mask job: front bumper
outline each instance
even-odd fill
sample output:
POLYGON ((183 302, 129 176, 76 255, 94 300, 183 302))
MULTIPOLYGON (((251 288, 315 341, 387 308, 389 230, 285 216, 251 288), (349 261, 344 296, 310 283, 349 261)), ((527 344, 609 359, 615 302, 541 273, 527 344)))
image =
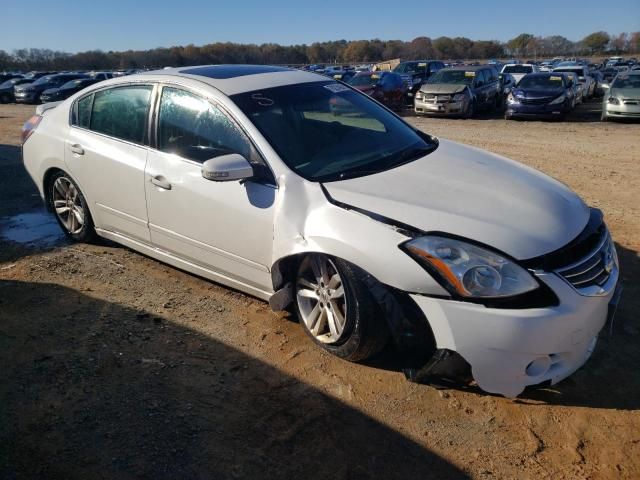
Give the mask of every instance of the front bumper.
POLYGON ((16 104, 17 103, 31 103, 35 102, 37 96, 37 92, 25 92, 19 91, 14 94, 16 104))
POLYGON ((442 115, 459 115, 464 114, 467 110, 469 102, 469 98, 459 102, 436 103, 416 98, 414 102, 414 111, 419 114, 442 115))
POLYGON ((640 118, 640 102, 637 104, 626 104, 622 103, 618 105, 611 104, 607 103, 605 105, 605 112, 608 117, 623 118, 640 118))
POLYGON ((618 270, 605 284, 605 294, 598 296, 583 296, 556 274, 552 273, 539 274, 538 278, 549 286, 560 299, 560 305, 553 307, 521 309, 504 309, 488 308, 480 304, 414 295, 410 295, 427 318, 434 334, 437 348, 455 351, 470 364, 473 378, 483 390, 514 398, 528 386, 547 382, 554 384, 569 376, 586 362, 594 350, 598 335, 607 320, 610 304, 615 295, 618 282, 618 270))
POLYGON ((519 104, 508 103, 505 112, 505 116, 510 117, 520 117, 525 118, 529 117, 534 118, 558 118, 570 112, 571 107, 566 101, 565 103, 553 105, 548 104, 540 105, 530 105, 518 103, 519 104))

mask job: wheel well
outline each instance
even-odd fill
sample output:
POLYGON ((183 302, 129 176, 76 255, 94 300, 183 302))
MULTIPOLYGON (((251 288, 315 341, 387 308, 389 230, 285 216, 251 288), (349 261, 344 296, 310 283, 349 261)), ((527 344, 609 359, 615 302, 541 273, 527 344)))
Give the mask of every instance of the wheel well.
POLYGON ((50 189, 52 180, 54 175, 60 172, 64 173, 64 170, 54 167, 48 169, 45 173, 43 179, 43 190, 46 208, 50 211, 52 210, 52 206, 50 201, 49 194, 48 195, 50 189))
MULTIPOLYGON (((428 319, 415 302, 406 292, 397 289, 381 282, 361 268, 354 265, 356 271, 369 290, 374 300, 382 310, 391 334, 396 346, 403 356, 406 367, 413 368, 424 365, 436 349, 435 338, 428 319)), ((315 252, 305 252, 285 257, 277 261, 272 268, 272 279, 274 290, 289 289, 293 299, 293 289, 291 285, 295 282, 295 278, 300 261, 307 255, 315 252)))

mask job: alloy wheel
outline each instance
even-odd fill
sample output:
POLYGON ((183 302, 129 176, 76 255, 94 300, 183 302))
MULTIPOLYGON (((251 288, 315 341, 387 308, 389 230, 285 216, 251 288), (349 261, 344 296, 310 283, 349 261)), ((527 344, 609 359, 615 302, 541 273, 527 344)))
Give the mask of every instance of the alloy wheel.
POLYGON ((303 261, 300 268, 296 285, 296 297, 299 310, 302 320, 312 335, 320 342, 329 344, 338 342, 345 332, 347 308, 347 304, 342 280, 333 261, 323 255, 309 255, 303 261))
POLYGON ((85 223, 85 213, 78 189, 75 186, 67 177, 59 177, 54 181, 52 200, 56 215, 70 234, 77 234, 81 232, 85 223))

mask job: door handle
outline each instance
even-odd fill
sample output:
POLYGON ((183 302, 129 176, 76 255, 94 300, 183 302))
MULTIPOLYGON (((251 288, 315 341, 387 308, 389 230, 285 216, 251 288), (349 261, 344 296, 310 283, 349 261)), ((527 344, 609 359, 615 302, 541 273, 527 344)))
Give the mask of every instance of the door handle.
POLYGON ((77 144, 74 144, 70 146, 71 153, 72 152, 78 155, 84 155, 84 150, 81 145, 77 144))
POLYGON ((151 179, 151 183, 161 188, 166 190, 170 190, 172 189, 172 185, 171 184, 165 177, 161 175, 156 175, 158 176, 153 176, 151 179))

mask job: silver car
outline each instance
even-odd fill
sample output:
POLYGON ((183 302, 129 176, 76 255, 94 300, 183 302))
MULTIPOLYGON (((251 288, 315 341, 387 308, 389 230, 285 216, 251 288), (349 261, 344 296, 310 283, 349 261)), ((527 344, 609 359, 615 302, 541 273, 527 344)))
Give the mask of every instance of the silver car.
POLYGON ((610 118, 640 118, 640 70, 634 70, 618 74, 610 85, 603 84, 603 87, 609 91, 605 93, 603 100, 603 106, 601 120, 606 121, 610 118))

